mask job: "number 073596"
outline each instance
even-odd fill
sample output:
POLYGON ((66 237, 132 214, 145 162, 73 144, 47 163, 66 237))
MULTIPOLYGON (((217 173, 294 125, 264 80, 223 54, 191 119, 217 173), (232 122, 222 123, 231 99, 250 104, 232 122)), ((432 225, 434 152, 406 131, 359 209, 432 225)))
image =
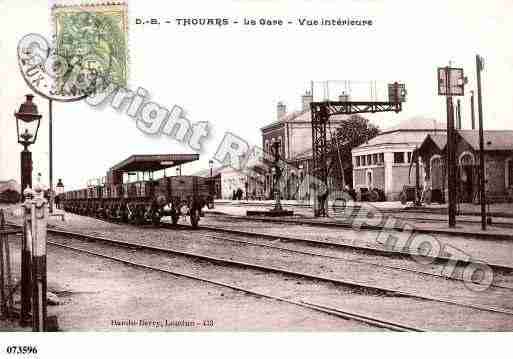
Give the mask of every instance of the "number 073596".
POLYGON ((30 354, 36 354, 38 353, 37 348, 36 346, 30 345, 9 345, 11 346, 7 346, 6 351, 7 354, 19 354, 23 355, 30 354))

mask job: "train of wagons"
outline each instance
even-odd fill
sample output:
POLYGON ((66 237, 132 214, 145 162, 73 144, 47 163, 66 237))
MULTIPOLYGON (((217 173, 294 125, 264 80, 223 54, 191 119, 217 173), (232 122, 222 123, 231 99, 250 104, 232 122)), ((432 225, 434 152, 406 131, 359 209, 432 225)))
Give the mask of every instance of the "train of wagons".
POLYGON ((192 227, 197 228, 204 207, 213 208, 213 187, 209 178, 194 176, 166 176, 167 169, 200 159, 198 154, 164 154, 162 155, 133 155, 109 169, 105 179, 82 189, 65 192, 59 195, 57 200, 59 207, 68 212, 132 224, 143 224, 147 223, 160 224, 162 217, 169 216, 173 224, 177 223, 181 216, 189 216, 192 227), (163 171, 164 175, 160 178, 154 180, 154 173, 158 171, 163 171), (141 173, 143 180, 137 180, 141 173), (134 176, 138 176, 136 180, 130 181, 134 176))

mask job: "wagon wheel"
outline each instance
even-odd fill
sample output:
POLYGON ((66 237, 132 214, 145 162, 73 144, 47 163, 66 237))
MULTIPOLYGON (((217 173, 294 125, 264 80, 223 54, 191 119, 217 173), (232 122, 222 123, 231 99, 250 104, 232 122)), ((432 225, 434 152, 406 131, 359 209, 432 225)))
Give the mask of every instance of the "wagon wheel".
POLYGON ((127 218, 127 222, 131 224, 137 224, 137 209, 136 207, 134 208, 126 208, 128 209, 127 218))
POLYGON ((198 224, 200 219, 200 209, 198 208, 192 208, 190 212, 190 218, 191 224, 193 228, 198 228, 198 224))
POLYGON ((144 208, 141 208, 141 206, 137 206, 135 212, 135 224, 137 225, 141 225, 145 223, 145 219, 144 212, 145 214, 144 208))
POLYGON ((369 193, 369 201, 374 202, 378 201, 379 197, 379 195, 376 190, 371 190, 369 193))
POLYGON ((126 205, 120 205, 118 210, 118 214, 121 221, 125 223, 129 223, 128 212, 126 205))
POLYGON ((112 221, 116 219, 116 209, 114 204, 107 206, 107 210, 108 218, 112 221))
POLYGON ((161 221, 161 211, 158 209, 153 209, 151 213, 151 221, 153 225, 159 225, 161 221))

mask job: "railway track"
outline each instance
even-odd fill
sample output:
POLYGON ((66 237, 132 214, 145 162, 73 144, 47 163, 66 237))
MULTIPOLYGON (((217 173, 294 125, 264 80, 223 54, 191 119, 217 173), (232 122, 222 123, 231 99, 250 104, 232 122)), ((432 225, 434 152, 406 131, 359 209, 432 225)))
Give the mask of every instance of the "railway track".
POLYGON ((464 303, 452 300, 402 291, 382 286, 376 286, 349 280, 345 280, 303 272, 276 267, 229 259, 202 254, 189 251, 146 245, 146 244, 130 242, 100 236, 96 236, 55 229, 53 229, 48 232, 53 234, 78 238, 88 241, 95 241, 123 247, 128 247, 136 249, 153 251, 166 254, 173 254, 206 261, 226 266, 233 266, 294 276, 331 283, 361 290, 367 290, 379 292, 385 295, 392 294, 395 296, 407 297, 419 300, 425 300, 482 311, 497 313, 510 316, 513 316, 513 311, 502 308, 464 303))
MULTIPOLYGON (((291 275, 314 280, 319 280, 345 286, 378 291, 385 293, 392 293, 397 296, 404 296, 417 299, 433 301, 441 303, 507 315, 513 315, 513 311, 503 308, 471 304, 400 291, 389 288, 369 285, 353 281, 348 281, 279 268, 234 260, 174 249, 149 246, 144 244, 123 241, 57 229, 49 229, 49 233, 82 239, 89 241, 97 241, 123 247, 147 250, 199 259, 227 266, 235 266, 291 275)), ((225 233, 234 234, 241 236, 262 237, 283 242, 304 242, 318 246, 329 246, 337 248, 363 249, 349 245, 334 243, 328 243, 319 241, 268 235, 208 226, 203 226, 202 229, 225 233)), ((331 256, 325 256, 307 251, 293 250, 272 245, 260 244, 231 238, 208 235, 204 236, 196 231, 195 236, 200 235, 206 238, 212 238, 232 241, 244 244, 255 245, 293 253, 308 254, 332 259, 347 260, 331 256)), ((373 317, 327 307, 333 312, 339 312, 343 314, 367 317, 373 317)), ((161 227, 177 229, 190 229, 190 226, 173 226, 164 223, 161 227)), ((422 274, 426 273, 409 269, 387 266, 391 269, 397 269, 422 274)), ((324 304, 308 303, 306 304, 312 306, 318 305, 320 309, 324 304)), ((408 255, 405 253, 391 252, 396 255, 408 255)), ((513 289, 509 287, 495 286, 499 288, 513 289)), ((386 266, 363 262, 381 267, 386 266)), ((506 267, 510 272, 513 268, 506 267)), ((220 285, 229 284, 220 282, 220 285)), ((362 248, 368 251, 370 248, 362 248)), ((199 280, 206 279, 197 277, 199 280)))
MULTIPOLYGON (((399 258, 404 258, 419 254, 405 251, 394 251, 383 248, 372 248, 359 246, 343 243, 337 243, 330 241, 324 241, 302 238, 281 236, 270 234, 262 234, 253 232, 230 229, 217 226, 203 226, 202 224, 201 229, 214 231, 228 234, 256 238, 263 238, 273 242, 292 243, 299 243, 314 247, 331 249, 348 250, 358 251, 363 254, 378 255, 399 258)), ((396 266, 379 265, 371 262, 359 260, 352 260, 333 256, 329 256, 336 259, 374 265, 398 270, 444 278, 445 279, 461 281, 461 278, 447 277, 434 273, 396 266)), ((513 274, 513 267, 507 266, 501 264, 487 262, 488 266, 496 273, 513 274)), ((429 258, 442 263, 445 263, 451 259, 446 257, 440 257, 428 256, 429 258)), ((496 287, 513 290, 513 286, 506 286, 491 284, 496 287)), ((467 265, 471 263, 463 259, 457 259, 463 265, 467 265)), ((261 244, 262 246, 271 247, 278 249, 283 249, 283 247, 261 244)), ((176 228, 166 223, 165 227, 171 229, 176 228)), ((224 237, 223 239, 227 240, 238 241, 236 240, 224 237)), ((307 254, 312 253, 298 251, 296 252, 307 254)), ((250 242, 255 245, 261 245, 257 243, 250 242)))
MULTIPOLYGON (((231 229, 215 226, 206 226, 202 225, 200 229, 240 236, 266 239, 275 243, 298 243, 317 248, 344 250, 351 250, 364 254, 385 256, 391 258, 405 259, 413 255, 420 256, 416 253, 404 251, 398 251, 388 250, 384 248, 372 248, 359 246, 343 243, 337 243, 329 241, 323 241, 301 238, 272 235, 231 229)), ((307 251, 296 250, 279 246, 246 241, 225 237, 209 236, 217 239, 275 249, 292 253, 305 254, 310 255, 343 261, 358 263, 412 273, 462 282, 462 278, 450 277, 431 272, 412 269, 396 265, 377 264, 372 262, 361 260, 357 260, 307 251)), ((513 274, 513 267, 507 266, 500 264, 487 262, 487 265, 496 273, 513 274)), ((190 226, 180 224, 174 225, 165 222, 159 227, 173 230, 180 229, 185 229, 190 230, 190 226)), ((446 263, 451 259, 447 257, 441 257, 427 256, 434 260, 433 264, 440 263, 438 264, 446 263)), ((513 290, 513 286, 494 284, 492 282, 491 287, 513 290)), ((471 263, 463 259, 458 259, 459 265, 467 265, 471 263)), ((97 219, 103 222, 111 224, 116 224, 118 223, 103 219, 97 219)))
MULTIPOLYGON (((319 221, 304 219, 263 218, 254 215, 250 220, 254 221, 284 224, 311 225, 309 226, 340 228, 347 228, 352 223, 348 221, 346 222, 341 221, 337 222, 319 221)), ((435 223, 445 223, 448 221, 432 218, 422 217, 424 218, 414 217, 394 216, 394 212, 389 212, 383 211, 384 217, 392 217, 402 222, 406 222, 410 221, 414 223, 415 221, 435 223)), ((248 217, 235 215, 229 215, 219 212, 212 211, 211 213, 228 217, 235 220, 248 220, 248 217)), ((513 223, 496 222, 493 226, 504 228, 513 228, 513 223)), ((481 222, 458 219, 458 223, 464 223, 477 225, 481 222)), ((377 230, 379 229, 372 226, 362 225, 362 229, 371 230, 377 230)), ((367 219, 363 216, 359 215, 354 216, 352 215, 348 218, 355 219, 367 219)), ((460 233, 447 231, 443 234, 450 235, 460 235, 460 233)))
MULTIPOLYGON (((456 281, 463 282, 463 279, 458 277, 450 277, 441 275, 436 273, 418 270, 397 265, 392 265, 380 264, 368 261, 348 258, 344 258, 334 255, 329 255, 307 250, 299 250, 271 244, 267 244, 231 238, 225 236, 207 235, 201 235, 201 237, 206 238, 220 239, 221 240, 237 243, 248 244, 265 248, 270 248, 285 252, 309 255, 317 257, 331 259, 348 262, 363 264, 379 268, 386 268, 392 270, 396 270, 415 274, 456 281)), ((491 284, 490 287, 505 289, 513 291, 513 285, 511 286, 495 284, 491 284)), ((275 239, 278 241, 286 243, 295 242, 301 242, 301 241, 286 237, 287 238, 275 239)), ((315 244, 318 247, 323 246, 324 242, 306 240, 309 245, 315 244)), ((331 247, 336 246, 333 244, 328 244, 323 247, 331 247)), ((513 273, 513 267, 508 269, 513 273)), ((262 236, 256 235, 253 237, 260 237, 262 236)), ((241 236, 247 234, 240 234, 241 236)))
MULTIPOLYGON (((251 289, 238 286, 225 282, 174 270, 165 269, 140 263, 122 258, 68 245, 48 240, 48 244, 58 247, 107 259, 122 263, 137 268, 159 272, 212 284, 241 292, 258 297, 266 298, 291 304, 344 319, 354 320, 376 327, 399 332, 422 332, 422 329, 373 316, 357 313, 326 305, 307 301, 291 299, 272 295, 251 289)), ((149 250, 170 252, 168 250, 161 248, 139 245, 135 245, 114 241, 116 245, 143 248, 149 250)), ((75 237, 83 237, 92 240, 91 236, 84 236, 80 234, 57 232, 61 235, 69 235, 75 237)), ((99 240, 106 242, 106 238, 94 238, 94 240, 99 240)), ((185 253, 179 254, 191 255, 185 253)))

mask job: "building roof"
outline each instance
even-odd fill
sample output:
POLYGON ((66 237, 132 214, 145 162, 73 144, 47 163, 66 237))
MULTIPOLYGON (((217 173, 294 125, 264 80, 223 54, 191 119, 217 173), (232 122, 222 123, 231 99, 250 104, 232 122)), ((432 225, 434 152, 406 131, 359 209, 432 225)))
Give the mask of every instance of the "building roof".
POLYGON ((446 131, 446 125, 437 121, 436 119, 417 116, 404 120, 400 122, 396 125, 390 127, 382 131, 382 134, 398 131, 446 131))
POLYGON ((363 149, 375 146, 390 145, 402 144, 416 146, 420 145, 424 140, 428 134, 436 135, 440 132, 445 133, 446 130, 443 124, 433 119, 418 117, 414 117, 407 120, 402 121, 398 124, 383 131, 377 136, 355 148, 358 149, 363 149))
POLYGON ((444 150, 445 147, 447 143, 447 135, 445 134, 436 134, 432 135, 428 135, 431 139, 440 150, 444 150))
MULTIPOLYGON (((483 132, 484 144, 484 151, 513 151, 513 130, 488 130, 483 132)), ((459 135, 475 150, 479 150, 479 130, 458 130, 459 135)))
MULTIPOLYGON (((513 151, 513 130, 487 130, 483 131, 484 147, 484 151, 513 151)), ((478 151, 479 149, 479 130, 457 130, 456 133, 459 134, 462 139, 467 142, 472 149, 478 151)), ((429 135, 429 137, 436 145, 440 150, 444 151, 447 143, 447 136, 444 134, 437 134, 435 135, 429 135)))
MULTIPOLYGON (((296 111, 287 113, 278 120, 271 123, 261 128, 262 131, 280 125, 284 123, 298 123, 311 124, 311 110, 305 110, 303 111, 296 111)), ((351 115, 340 114, 342 115, 336 115, 330 116, 330 122, 332 123, 348 119, 351 115)))
POLYGON ((397 132, 388 133, 376 136, 367 142, 357 147, 358 148, 364 148, 381 145, 403 144, 410 145, 417 145, 423 142, 423 141, 430 132, 425 131, 405 132, 399 131, 395 131, 397 132))
POLYGON ((128 172, 133 171, 156 171, 194 161, 199 159, 199 154, 162 154, 158 155, 133 155, 121 162, 111 168, 111 170, 116 171, 128 172))

